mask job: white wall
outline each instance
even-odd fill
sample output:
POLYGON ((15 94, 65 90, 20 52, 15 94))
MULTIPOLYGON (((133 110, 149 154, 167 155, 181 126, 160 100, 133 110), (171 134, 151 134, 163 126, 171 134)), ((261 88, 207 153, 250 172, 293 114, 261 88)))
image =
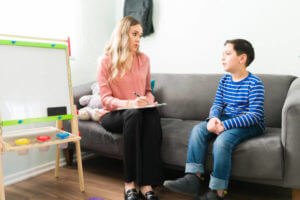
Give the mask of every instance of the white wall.
POLYGON ((73 85, 77 85, 91 81, 96 80, 96 76, 98 67, 98 59, 102 54, 105 46, 110 37, 110 35, 114 27, 116 19, 115 15, 116 5, 116 0, 80 0, 80 6, 79 4, 80 13, 75 13, 77 24, 76 29, 74 33, 74 39, 72 45, 73 52, 75 52, 71 55, 75 57, 75 61, 71 61, 73 85))
MULTIPOLYGON (((226 39, 240 38, 244 38, 252 42, 256 52, 256 57, 249 70, 254 73, 259 73, 292 74, 300 76, 300 27, 298 26, 300 17, 299 6, 300 8, 300 1, 296 0, 291 0, 287 1, 281 0, 250 0, 246 1, 236 0, 153 0, 154 4, 154 10, 153 17, 155 33, 142 40, 141 50, 150 56, 151 62, 152 72, 185 73, 223 73, 221 62, 221 57, 224 43, 226 39)), ((122 19, 122 14, 123 0, 118 2, 117 9, 117 20, 122 19)))
MULTIPOLYGON (((73 86, 96 80, 97 64, 97 58, 102 54, 105 44, 109 37, 115 23, 116 0, 49 0, 45 1, 33 0, 4 0, 0 2, 1 11, 0 14, 1 23, 0 28, 0 34, 8 34, 40 37, 66 39, 69 35, 71 39, 72 58, 71 65, 73 86)), ((18 156, 16 152, 6 152, 2 158, 4 176, 10 178, 21 173, 48 163, 52 164, 55 159, 56 148, 53 145, 48 153, 41 153, 36 149, 30 150, 28 156, 18 156)), ((28 124, 25 128, 31 128, 39 126, 43 126, 56 125, 53 123, 47 123, 43 124, 28 124)), ((15 88, 20 86, 11 86, 15 88)))
POLYGON ((1 10, 0 15, 1 22, 0 33, 5 34, 21 35, 30 36, 51 38, 66 39, 70 35, 71 43, 72 57, 71 61, 72 79, 74 86, 94 80, 96 80, 97 64, 97 59, 102 53, 106 42, 109 38, 115 23, 116 0, 48 0, 44 1, 34 0, 2 0, 0 3, 1 10))

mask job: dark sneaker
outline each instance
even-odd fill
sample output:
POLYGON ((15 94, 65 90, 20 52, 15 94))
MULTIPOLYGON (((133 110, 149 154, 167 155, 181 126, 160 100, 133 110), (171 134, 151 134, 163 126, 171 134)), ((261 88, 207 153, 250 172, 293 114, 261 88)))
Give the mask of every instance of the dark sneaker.
POLYGON ((193 174, 186 174, 184 177, 176 179, 177 180, 169 180, 165 181, 163 185, 170 190, 176 192, 189 195, 198 196, 202 182, 200 179, 200 178, 193 174))
POLYGON ((208 191, 204 194, 202 196, 198 197, 195 199, 193 200, 225 200, 224 197, 225 196, 221 197, 216 193, 218 192, 214 190, 210 190, 208 191))

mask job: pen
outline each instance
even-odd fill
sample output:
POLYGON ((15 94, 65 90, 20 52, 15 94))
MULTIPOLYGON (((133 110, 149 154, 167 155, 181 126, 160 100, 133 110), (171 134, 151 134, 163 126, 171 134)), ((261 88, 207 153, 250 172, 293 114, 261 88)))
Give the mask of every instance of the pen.
POLYGON ((140 95, 138 93, 134 92, 132 93, 138 97, 140 97, 140 95))
MULTIPOLYGON (((134 92, 132 93, 138 97, 141 97, 138 93, 134 92)), ((146 99, 147 104, 149 104, 149 103, 146 99)))

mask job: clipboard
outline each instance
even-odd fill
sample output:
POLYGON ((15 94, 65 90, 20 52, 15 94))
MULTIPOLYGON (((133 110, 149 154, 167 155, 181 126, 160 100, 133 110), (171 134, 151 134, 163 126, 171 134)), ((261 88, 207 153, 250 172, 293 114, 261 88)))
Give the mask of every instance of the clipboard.
POLYGON ((118 108, 114 111, 124 110, 133 109, 142 109, 153 108, 158 107, 165 106, 168 104, 166 103, 162 103, 154 105, 149 105, 140 107, 136 107, 124 108, 118 108))

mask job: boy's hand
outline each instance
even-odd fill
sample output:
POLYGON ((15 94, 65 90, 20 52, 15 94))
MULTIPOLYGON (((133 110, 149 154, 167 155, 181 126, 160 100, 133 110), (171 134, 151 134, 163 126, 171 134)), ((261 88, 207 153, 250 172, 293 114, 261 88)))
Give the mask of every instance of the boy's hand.
POLYGON ((219 135, 220 134, 226 129, 224 127, 221 121, 217 126, 215 132, 215 134, 219 135))
POLYGON ((219 119, 215 117, 211 118, 207 124, 207 130, 210 132, 216 133, 218 125, 222 123, 221 122, 220 119, 219 119))

